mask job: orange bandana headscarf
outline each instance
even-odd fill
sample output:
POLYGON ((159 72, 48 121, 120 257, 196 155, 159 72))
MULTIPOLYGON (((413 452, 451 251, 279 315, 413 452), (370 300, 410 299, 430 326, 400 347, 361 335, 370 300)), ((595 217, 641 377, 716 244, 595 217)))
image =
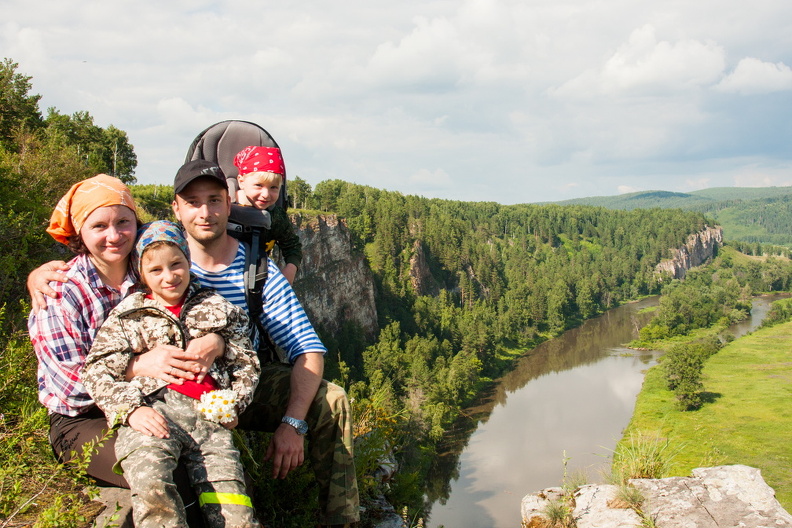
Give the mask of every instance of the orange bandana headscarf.
POLYGON ((135 212, 135 203, 130 191, 126 185, 118 179, 104 174, 99 175, 74 184, 58 203, 51 217, 47 232, 57 241, 64 244, 68 244, 70 238, 78 234, 88 216, 95 210, 103 206, 123 205, 135 212))

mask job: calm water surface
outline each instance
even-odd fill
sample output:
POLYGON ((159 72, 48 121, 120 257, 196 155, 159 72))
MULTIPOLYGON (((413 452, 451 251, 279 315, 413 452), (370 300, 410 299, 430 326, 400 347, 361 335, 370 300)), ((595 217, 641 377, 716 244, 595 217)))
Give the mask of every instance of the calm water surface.
MULTIPOLYGON (((630 417, 647 368, 655 364, 658 353, 628 350, 622 346, 638 336, 638 331, 652 316, 639 310, 657 304, 657 297, 617 308, 535 348, 520 360, 515 370, 500 380, 490 396, 469 410, 453 432, 442 456, 438 460, 426 495, 433 504, 426 526, 452 528, 520 528, 520 500, 525 494, 561 484, 566 460, 568 474, 585 473, 589 482, 601 482, 610 465, 610 455, 630 417)), ((737 337, 755 329, 767 312, 770 302, 779 296, 755 298, 751 318, 730 329, 737 337)))

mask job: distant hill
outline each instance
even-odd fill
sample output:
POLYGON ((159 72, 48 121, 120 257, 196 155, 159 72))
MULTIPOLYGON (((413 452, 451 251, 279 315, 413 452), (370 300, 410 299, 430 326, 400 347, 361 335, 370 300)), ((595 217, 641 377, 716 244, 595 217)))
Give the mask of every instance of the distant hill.
POLYGON ((631 193, 615 196, 599 196, 555 202, 560 205, 590 205, 613 209, 630 210, 635 209, 656 208, 669 209, 674 208, 701 212, 723 227, 725 240, 780 245, 792 247, 792 186, 790 187, 719 187, 684 193, 656 190, 631 193))

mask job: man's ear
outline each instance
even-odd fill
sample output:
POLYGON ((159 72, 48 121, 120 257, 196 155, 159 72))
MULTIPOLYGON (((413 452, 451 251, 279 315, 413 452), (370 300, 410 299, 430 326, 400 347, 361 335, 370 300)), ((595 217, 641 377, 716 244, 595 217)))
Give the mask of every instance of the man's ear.
POLYGON ((181 221, 179 212, 179 208, 176 197, 173 201, 172 204, 172 208, 174 215, 179 222, 181 221))

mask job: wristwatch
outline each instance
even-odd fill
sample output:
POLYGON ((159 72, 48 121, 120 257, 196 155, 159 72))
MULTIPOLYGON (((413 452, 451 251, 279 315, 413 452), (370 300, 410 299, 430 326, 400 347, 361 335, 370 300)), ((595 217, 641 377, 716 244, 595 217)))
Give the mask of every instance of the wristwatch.
POLYGON ((284 416, 281 421, 293 427, 299 435, 305 435, 308 431, 308 425, 306 421, 297 419, 289 416, 284 416))

